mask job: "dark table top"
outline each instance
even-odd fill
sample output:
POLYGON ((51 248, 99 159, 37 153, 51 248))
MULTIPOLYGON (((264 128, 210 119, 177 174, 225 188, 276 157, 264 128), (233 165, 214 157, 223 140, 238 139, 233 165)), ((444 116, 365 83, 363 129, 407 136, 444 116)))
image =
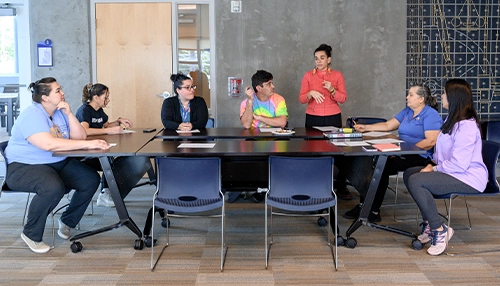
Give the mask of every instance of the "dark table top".
POLYGON ((154 140, 147 144, 136 153, 140 156, 214 156, 221 157, 234 156, 238 157, 251 156, 264 156, 275 155, 298 156, 311 156, 334 155, 339 155, 343 154, 342 149, 334 145, 327 140, 310 140, 270 141, 255 141, 233 140, 223 140, 206 142, 172 141, 154 140), (214 148, 178 148, 179 145, 184 143, 207 144, 215 144, 214 148))
POLYGON ((86 140, 101 139, 111 144, 115 143, 117 145, 105 150, 78 150, 58 152, 54 152, 52 156, 59 157, 63 156, 66 157, 95 156, 97 157, 104 156, 134 156, 137 151, 151 140, 153 140, 154 137, 159 131, 148 133, 143 133, 142 129, 131 129, 133 133, 112 134, 104 135, 98 135, 88 136, 86 140))
POLYGON ((401 143, 401 151, 387 152, 366 152, 360 147, 337 147, 328 140, 315 140, 263 141, 225 140, 206 142, 172 141, 165 141, 156 139, 151 141, 138 151, 136 155, 143 156, 217 156, 224 157, 267 156, 272 155, 295 156, 330 156, 335 155, 358 156, 394 155, 409 154, 424 154, 426 151, 410 144, 405 143, 401 143), (207 144, 215 144, 214 148, 178 148, 179 145, 184 143, 207 144))
POLYGON ((296 132, 291 135, 276 135, 270 132, 262 132, 258 129, 245 129, 241 127, 231 127, 227 128, 214 128, 200 129, 198 133, 178 133, 174 130, 168 130, 166 129, 157 134, 156 138, 171 140, 176 139, 196 140, 201 139, 239 139, 262 138, 275 138, 280 137, 292 139, 325 139, 323 132, 313 128, 297 127, 292 130, 296 132))

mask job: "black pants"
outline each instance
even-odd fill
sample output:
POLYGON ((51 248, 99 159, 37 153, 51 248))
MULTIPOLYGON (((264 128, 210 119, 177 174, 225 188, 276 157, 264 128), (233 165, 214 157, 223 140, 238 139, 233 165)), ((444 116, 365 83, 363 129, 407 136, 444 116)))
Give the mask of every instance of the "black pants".
MULTIPOLYGON (((375 212, 379 212, 381 205, 382 205, 389 182, 389 176, 397 174, 400 171, 404 171, 411 167, 415 167, 419 166, 424 167, 430 160, 419 155, 406 155, 404 156, 392 156, 388 158, 379 183, 378 187, 372 206, 371 210, 375 212)), ((363 203, 365 198, 364 196, 360 196, 360 202, 363 203)))
POLYGON ((318 116, 307 114, 306 113, 306 118, 305 127, 322 126, 327 126, 342 127, 342 120, 341 113, 329 116, 318 116))

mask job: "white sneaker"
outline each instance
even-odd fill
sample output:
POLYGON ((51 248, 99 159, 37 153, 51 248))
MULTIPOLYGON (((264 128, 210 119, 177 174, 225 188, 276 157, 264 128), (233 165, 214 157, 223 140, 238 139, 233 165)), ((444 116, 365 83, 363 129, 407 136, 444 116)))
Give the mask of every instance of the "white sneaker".
POLYGON ((66 240, 70 238, 70 232, 71 228, 63 223, 60 218, 59 221, 58 219, 59 225, 58 234, 61 238, 66 240))
POLYGON ((111 196, 110 192, 108 188, 103 188, 103 192, 101 192, 98 196, 97 202, 97 206, 114 207, 115 205, 111 196))
POLYGON ((38 242, 36 242, 32 240, 22 233, 21 232, 21 237, 23 240, 33 252, 38 253, 45 253, 49 251, 50 251, 50 246, 43 242, 44 241, 38 242))
POLYGON ((449 228, 445 225, 443 225, 443 231, 431 230, 431 235, 432 243, 431 247, 427 250, 428 254, 433 255, 439 255, 445 251, 447 246, 447 241, 449 241, 452 237, 454 233, 453 229, 451 227, 449 228))
POLYGON ((431 230, 429 224, 425 221, 420 224, 422 227, 422 231, 420 235, 418 236, 418 240, 423 244, 424 244, 428 243, 431 239, 430 234, 431 234, 431 230))

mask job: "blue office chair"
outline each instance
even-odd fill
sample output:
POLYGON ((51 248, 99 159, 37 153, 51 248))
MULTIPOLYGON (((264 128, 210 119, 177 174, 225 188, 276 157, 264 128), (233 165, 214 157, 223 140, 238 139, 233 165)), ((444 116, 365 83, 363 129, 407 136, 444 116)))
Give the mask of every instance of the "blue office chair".
POLYGON ((488 122, 487 127, 486 136, 486 140, 495 142, 500 143, 500 121, 490 121, 492 122, 488 122))
MULTIPOLYGON (((167 211, 165 213, 166 220, 170 217, 200 217, 187 214, 192 213, 198 213, 221 208, 221 213, 214 215, 205 215, 205 217, 220 217, 222 226, 221 229, 221 255, 220 268, 222 272, 227 251, 227 247, 224 242, 224 227, 225 209, 224 196, 221 190, 221 162, 220 158, 187 158, 161 157, 156 159, 157 171, 157 190, 153 198, 153 207, 161 208, 167 211), (167 213, 172 210, 175 214, 167 213)), ((151 270, 155 270, 154 269, 164 251, 169 244, 169 224, 166 224, 166 229, 167 243, 154 263, 154 242, 151 249, 151 270)), ((152 218, 151 236, 154 241, 154 214, 152 218)))
POLYGON ((500 191, 499 184, 496 178, 496 169, 497 161, 499 157, 500 153, 500 143, 490 141, 486 140, 482 140, 482 154, 483 160, 488 170, 488 181, 487 185, 483 193, 478 192, 474 194, 455 193, 451 193, 442 195, 434 195, 434 199, 449 199, 449 205, 447 208, 447 214, 448 228, 451 224, 451 212, 452 200, 457 197, 462 195, 465 199, 465 203, 469 222, 469 229, 471 229, 471 223, 468 205, 466 197, 490 197, 499 195, 500 191))
MULTIPOLYGON (((329 225, 331 207, 334 207, 335 226, 337 224, 337 198, 333 188, 333 166, 334 161, 332 157, 289 157, 269 156, 269 188, 265 196, 265 233, 266 255, 266 268, 267 270, 270 253, 270 249, 273 242, 273 215, 290 216, 307 216, 324 217, 329 225), (270 206, 271 222, 271 240, 268 245, 268 206, 270 206), (309 213, 326 208, 327 213, 309 213), (273 208, 280 209, 274 212, 273 208), (306 212, 306 214, 296 212, 306 212), (287 212, 279 211, 283 210, 287 212)), ((332 227, 326 227, 328 231, 327 241, 332 253, 335 268, 337 271, 337 236, 338 238, 337 228, 335 227, 335 255, 330 238, 332 234, 332 227)))
POLYGON ((214 128, 215 122, 214 123, 214 118, 208 118, 208 120, 206 124, 206 128, 214 128))
MULTIPOLYGON (((0 199, 3 194, 14 193, 26 193, 22 191, 10 189, 6 182, 7 168, 7 162, 5 154, 5 150, 8 144, 8 140, 0 143, 0 151, 1 159, 3 160, 5 169, 5 176, 3 177, 0 189, 0 199)), ((54 215, 60 210, 68 206, 67 204, 53 211, 51 215, 52 223, 52 244, 51 248, 55 248, 55 228, 54 215)), ((22 227, 24 224, 29 204, 30 198, 31 193, 27 193, 27 197, 25 208, 23 216, 22 227)), ((0 247, 5 248, 29 248, 27 247, 3 246, 2 246, 0 247)), ((68 193, 72 190, 68 188, 67 193, 68 193)))

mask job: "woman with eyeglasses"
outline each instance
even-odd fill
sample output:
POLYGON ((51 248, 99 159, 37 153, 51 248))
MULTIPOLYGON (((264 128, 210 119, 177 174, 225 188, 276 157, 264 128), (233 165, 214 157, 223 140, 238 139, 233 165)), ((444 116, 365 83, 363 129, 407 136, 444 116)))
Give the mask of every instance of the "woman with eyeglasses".
POLYGON ((208 109, 205 100, 201 97, 195 97, 194 92, 197 86, 193 84, 192 79, 182 73, 172 74, 170 78, 173 83, 173 89, 176 96, 165 99, 162 106, 161 115, 161 119, 163 124, 166 129, 174 130, 189 131, 195 129, 200 129, 205 128, 208 120, 208 109))
POLYGON ((121 133, 124 128, 132 128, 132 122, 128 119, 120 117, 114 121, 108 121, 108 117, 102 108, 105 108, 110 101, 109 97, 110 93, 108 87, 100 83, 94 84, 90 83, 85 85, 83 89, 82 101, 83 105, 79 107, 76 113, 77 118, 85 129, 87 135, 112 134, 121 133))
POLYGON ((50 251, 50 246, 42 241, 47 217, 56 207, 68 189, 75 189, 69 204, 60 217, 58 235, 64 239, 69 239, 71 230, 79 223, 99 185, 99 175, 95 170, 73 158, 65 157, 52 157, 53 152, 83 149, 109 149, 109 144, 103 140, 86 140, 87 134, 71 110, 70 105, 65 101, 64 94, 61 87, 53 77, 47 77, 30 84, 29 89, 32 94, 33 103, 21 112, 14 125, 5 153, 8 166, 6 174, 6 182, 11 189, 36 194, 33 198, 29 207, 27 221, 20 237, 34 253, 44 253, 50 251))
MULTIPOLYGON (((120 117, 114 121, 108 121, 108 116, 103 110, 110 101, 109 97, 110 93, 106 85, 99 83, 94 84, 89 83, 83 87, 82 104, 76 112, 76 116, 88 135, 113 134, 118 134, 122 133, 124 129, 132 127, 132 122, 128 119, 120 117)), ((139 156, 131 157, 116 157, 113 161, 114 170, 128 168, 129 165, 144 166, 136 170, 148 169, 150 165, 148 158, 139 156)), ((107 180, 103 176, 102 189, 98 196, 96 205, 106 207, 115 207, 108 185, 107 180)), ((98 158, 86 158, 82 159, 83 162, 97 170, 102 171, 101 165, 98 158)), ((127 194, 122 194, 123 198, 127 194)))

